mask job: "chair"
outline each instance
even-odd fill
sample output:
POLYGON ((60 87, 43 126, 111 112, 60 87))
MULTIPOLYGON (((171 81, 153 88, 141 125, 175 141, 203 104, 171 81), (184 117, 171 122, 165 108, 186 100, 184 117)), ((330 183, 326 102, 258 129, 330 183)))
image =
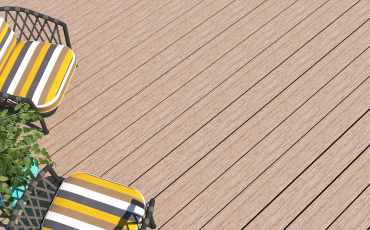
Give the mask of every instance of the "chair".
POLYGON ((109 181, 102 178, 83 173, 75 173, 64 180, 60 179, 50 165, 46 165, 44 169, 40 171, 38 175, 18 201, 13 210, 10 219, 9 226, 9 230, 28 229, 40 229, 41 225, 43 230, 54 229, 65 229, 65 225, 72 227, 71 229, 86 229, 90 230, 99 229, 136 229, 145 230, 148 226, 153 229, 156 228, 153 217, 155 200, 151 199, 148 206, 146 205, 143 197, 138 191, 132 188, 109 181), (45 176, 48 171, 52 175, 48 177, 45 176), (27 203, 23 205, 27 198, 27 203), (19 210, 24 210, 20 214, 19 210))
MULTIPOLYGON (((0 7, 0 13, 6 12, 4 18, 0 17, 0 100, 3 104, 8 103, 13 107, 18 103, 28 103, 37 113, 43 117, 47 117, 54 114, 63 97, 77 64, 75 56, 72 50, 67 28, 66 24, 56 19, 25 8, 17 7, 0 7), (64 38, 60 36, 61 32, 64 34, 64 38)), ((45 134, 49 133, 43 118, 41 124, 45 134)))

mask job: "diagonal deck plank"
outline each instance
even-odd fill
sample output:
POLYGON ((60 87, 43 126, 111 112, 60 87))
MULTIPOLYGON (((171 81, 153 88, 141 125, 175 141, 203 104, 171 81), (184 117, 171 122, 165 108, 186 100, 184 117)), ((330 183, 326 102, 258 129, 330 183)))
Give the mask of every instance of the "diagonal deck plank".
MULTIPOLYGON (((133 162, 134 164, 129 166, 128 170, 136 167, 135 159, 145 156, 149 162, 156 162, 162 157, 160 151, 163 151, 163 144, 161 144, 162 147, 152 149, 160 142, 166 143, 164 148, 167 152, 177 148, 185 140, 192 135, 211 119, 230 104, 233 100, 237 99, 243 92, 258 81, 258 78, 241 78, 240 71, 244 71, 245 67, 238 71, 239 68, 235 68, 237 71, 230 71, 227 69, 219 73, 221 76, 225 75, 229 77, 227 81, 223 82, 215 88, 212 89, 211 93, 204 98, 198 103, 184 113, 179 120, 172 123, 158 134, 148 143, 138 150, 139 155, 124 159, 121 165, 127 165, 127 162, 133 162), (215 98, 218 103, 212 103, 215 98)), ((246 64, 253 64, 258 61, 252 60, 256 57, 250 57, 237 49, 237 50, 230 52, 230 56, 242 56, 249 57, 245 60, 243 60, 243 66, 246 64)), ((210 67, 212 72, 208 71, 201 74, 201 78, 204 78, 209 75, 219 75, 215 72, 225 64, 219 62, 210 67)), ((116 172, 112 171, 106 175, 113 176, 122 177, 127 180, 129 178, 125 178, 125 172, 122 172, 122 166, 118 166, 116 172)), ((252 38, 252 43, 246 43, 241 45, 240 50, 248 50, 252 55, 255 51, 247 46, 252 46, 254 41, 252 38)), ((267 52, 257 58, 260 60, 266 58, 271 54, 267 52)), ((284 28, 284 30, 274 32, 279 36, 289 29, 289 23, 288 28, 284 28)), ((273 41, 277 37, 271 37, 265 46, 273 41)), ((271 27, 263 28, 268 30, 275 26, 275 22, 270 22, 272 23, 271 27)), ((188 90, 187 90, 180 92, 184 96, 188 90)), ((284 15, 289 15, 292 13, 288 11, 284 15)), ((194 139, 202 142, 202 139, 196 138, 194 139)), ((217 135, 218 131, 213 134, 217 135)), ((296 20, 300 20, 298 16, 296 20)), ((237 113, 244 113, 241 111, 237 113)), ((136 174, 139 176, 140 172, 136 174)), ((259 32, 255 35, 258 36, 259 32)))
MULTIPOLYGON (((242 109, 242 111, 238 112, 239 114, 235 115, 232 116, 238 117, 238 115, 241 114, 245 114, 245 112, 246 108, 240 108, 247 103, 243 101, 243 102, 239 104, 232 109, 229 109, 229 114, 223 116, 218 118, 217 122, 214 122, 214 124, 221 124, 225 127, 221 127, 224 128, 231 129, 232 131, 232 128, 228 128, 228 127, 233 126, 235 126, 235 124, 231 125, 226 123, 226 124, 222 124, 226 122, 220 122, 225 120, 225 117, 230 116, 230 114, 234 113, 239 110, 242 109)), ((215 141, 214 138, 219 132, 218 131, 217 129, 213 131, 214 134, 208 134, 211 135, 215 135, 215 136, 207 137, 205 138, 208 138, 213 141, 217 143, 219 142, 217 141, 215 141)), ((199 141, 203 141, 204 140, 203 137, 207 135, 204 133, 201 135, 197 135, 196 139, 195 137, 194 139, 199 141)), ((190 147, 189 144, 188 142, 186 145, 186 147, 181 146, 182 151, 184 151, 190 147)), ((287 79, 285 84, 287 84, 287 86, 290 82, 290 79, 287 79)), ((269 79, 269 82, 272 82, 277 79, 269 79)), ((276 95, 274 91, 273 93, 272 91, 271 95, 276 95)), ((206 129, 212 129, 212 126, 210 126, 206 129)), ((172 156, 171 158, 172 158, 176 159, 177 157, 172 156)), ((275 90, 277 91, 276 92, 279 92, 279 88, 275 90)), ((256 89, 256 91, 259 91, 261 89, 256 89)), ((194 151, 197 152, 199 155, 199 151, 194 151)), ((273 96, 270 96, 270 98, 273 98, 273 96)), ((179 149, 176 149, 176 153, 178 150, 179 149)), ((270 87, 273 88, 277 88, 275 87, 270 87)), ((197 148, 195 147, 191 147, 192 148, 197 148)), ((266 92, 262 92, 262 94, 264 93, 266 92)), ((229 120, 227 118, 226 121, 229 120)), ((240 118, 243 119, 243 117, 240 118)), ((229 119, 231 120, 232 122, 232 119, 229 119)), ((288 74, 291 75, 293 74, 288 74)), ((267 85, 262 85, 265 86, 267 85)), ((254 95, 256 94, 251 94, 254 95)), ((207 148, 209 147, 208 145, 207 148)))
MULTIPOLYGON (((209 76, 228 76, 227 81, 226 79, 221 82, 208 93, 200 99, 194 103, 179 116, 172 120, 158 133, 154 137, 152 136, 144 141, 145 145, 140 147, 139 149, 135 149, 136 153, 124 158, 124 160, 112 170, 106 174, 108 177, 113 176, 118 177, 123 180, 132 180, 125 176, 125 172, 122 172, 122 166, 125 165, 125 170, 129 171, 137 166, 135 160, 142 157, 148 158, 148 162, 155 162, 161 158, 163 154, 163 149, 168 152, 176 147, 184 140, 190 136, 205 123, 205 121, 209 120, 227 105, 226 103, 231 103, 226 100, 219 100, 218 103, 211 103, 215 96, 227 88, 231 90, 227 95, 218 96, 218 98, 235 98, 239 96, 236 88, 229 87, 235 85, 238 77, 232 74, 238 68, 226 69, 220 72, 219 69, 226 64, 221 61, 214 64, 204 72, 202 70, 199 78, 199 82, 185 88, 177 93, 185 96, 173 99, 177 100, 164 105, 165 108, 172 104, 187 104, 189 99, 186 96, 187 92, 193 92, 192 89, 201 84, 201 80, 209 76), (166 145, 159 148, 154 149, 152 148, 160 142, 166 145), (201 109, 202 113, 197 113, 201 109), (212 109, 208 112, 206 109, 212 109)), ((274 41, 279 36, 283 35, 289 28, 290 24, 281 31, 274 31, 274 35, 264 40, 262 48, 255 41, 259 34, 264 33, 278 24, 280 20, 285 20, 284 15, 292 15, 291 11, 287 10, 278 20, 272 22, 266 27, 257 32, 250 37, 246 37, 246 41, 237 48, 229 53, 225 57, 237 56, 246 58, 244 60, 239 58, 243 63, 247 63, 256 57, 257 50, 264 49, 274 41), (242 50, 248 50, 248 54, 240 51, 242 50), (256 49, 251 48, 254 44, 256 49)), ((240 80, 239 85, 245 85, 240 80)), ((139 176, 141 172, 137 172, 136 175, 139 176)), ((292 24, 297 22, 293 19, 292 24)), ((237 30, 243 31, 242 27, 237 30)), ((295 18, 298 21, 300 17, 295 18)))
MULTIPOLYGON (((289 227, 291 229, 303 228, 304 229, 317 229, 323 226, 328 227, 340 214, 342 212, 356 199, 369 184, 368 173, 370 170, 370 154, 369 145, 367 145, 366 149, 361 151, 356 157, 337 177, 335 181, 332 181, 329 187, 325 187, 325 191, 314 201, 314 203, 305 210, 289 227), (322 218, 324 216, 327 218, 322 218)), ((325 165, 318 165, 316 169, 323 168, 321 169, 328 167, 325 165)), ((325 159, 330 162, 335 158, 337 158, 336 154, 329 159, 325 159)), ((338 164, 342 164, 342 159, 336 162, 338 164)), ((355 147, 351 142, 348 146, 355 147)), ((349 155, 353 155, 353 150, 352 150, 349 155)), ((364 136, 358 138, 363 140, 364 136)), ((338 165, 333 170, 337 170, 338 165)), ((333 174, 333 172, 328 172, 328 174, 333 174)), ((320 176, 316 174, 315 177, 320 176)))
MULTIPOLYGON (((109 0, 107 1, 96 1, 96 6, 91 7, 92 4, 87 4, 88 8, 85 10, 84 14, 76 14, 78 15, 77 19, 69 25, 70 35, 77 41, 85 36, 91 32, 116 16, 122 14, 122 16, 126 15, 128 9, 135 5, 142 0, 128 0, 124 1, 116 0, 109 0)), ((69 13, 70 15, 75 14, 80 11, 77 9, 69 13)), ((65 17, 70 17, 69 15, 65 15, 65 17)))
MULTIPOLYGON (((294 166, 287 166, 289 169, 282 170, 273 177, 266 186, 258 191, 261 197, 269 191, 281 191, 279 183, 294 180, 292 184, 266 208, 247 226, 247 229, 264 229, 274 227, 281 229, 286 227, 298 214, 338 176, 370 143, 369 133, 369 128, 365 124, 370 121, 370 113, 368 113, 359 121, 342 137, 331 147, 323 152, 323 155, 313 162, 305 157, 301 160, 296 160, 294 166), (304 162, 312 162, 308 169, 295 180, 295 176, 304 169, 307 163, 304 162)), ((316 221, 314 226, 310 226, 315 229, 319 226, 328 226, 326 221, 322 223, 316 221)), ((309 156, 310 152, 302 151, 298 154, 309 156)), ((325 215, 328 221, 335 218, 329 218, 329 215, 325 215)), ((311 155, 315 155, 322 152, 316 151, 311 155)), ((269 201, 268 195, 263 197, 269 201)), ((338 207, 337 212, 341 209, 338 207)))
MULTIPOLYGON (((197 152, 199 155, 199 151, 198 151, 194 148, 189 146, 188 144, 184 149, 190 148, 190 152, 197 152)), ((204 137, 205 139, 205 135, 201 136, 203 137, 198 137, 194 139, 196 140, 203 140, 204 137)), ((220 133, 216 131, 212 132, 211 132, 207 135, 211 135, 211 133, 220 133)), ((171 170, 171 175, 173 175, 172 173, 174 173, 174 171, 172 171, 171 170)), ((197 210, 197 208, 193 208, 192 210, 197 210)), ((175 167, 170 167, 172 168, 176 168, 176 166, 178 167, 178 165, 175 166, 175 167)), ((149 183, 150 183, 150 182, 146 180, 142 180, 145 181, 149 183)), ((285 74, 285 76, 288 75, 288 76, 291 74, 285 74)), ((158 172, 160 171, 159 169, 158 172)), ((208 209, 209 211, 209 208, 208 209)))
MULTIPOLYGON (((128 9, 128 11, 125 16, 117 15, 103 25, 100 26, 104 28, 93 30, 89 35, 75 41, 74 46, 74 50, 79 51, 80 57, 80 62, 88 56, 91 55, 99 49, 104 49, 110 43, 116 41, 124 42, 133 41, 138 42, 146 38, 142 36, 150 31, 148 30, 154 30, 157 25, 162 25, 154 22, 162 21, 162 19, 158 19, 158 17, 169 17, 171 18, 176 16, 176 14, 167 15, 166 12, 173 10, 180 14, 182 9, 194 4, 190 1, 184 2, 180 2, 172 0, 170 1, 140 1, 128 9), (133 31, 127 32, 133 29, 139 30, 143 33, 137 35, 133 31), (152 17, 157 14, 157 19, 152 17), (131 38, 134 34, 136 38, 131 38), (114 33, 109 32, 114 30, 114 33)), ((132 45, 129 44, 124 46, 126 48, 120 51, 122 52, 128 48, 132 49, 132 45)))
MULTIPOLYGON (((176 41, 178 32, 183 33, 183 31, 178 29, 174 30, 178 27, 184 29, 181 25, 191 16, 195 16, 191 14, 195 10, 199 11, 206 6, 207 1, 202 1, 198 3, 195 0, 189 3, 185 6, 181 4, 177 0, 165 5, 140 22, 134 27, 120 33, 118 36, 125 38, 121 54, 123 57, 118 60, 123 64, 125 60, 134 58, 135 55, 146 59, 161 51, 172 42, 176 41), (146 32, 158 28, 158 30, 153 33, 146 32), (177 7, 170 7, 173 3, 177 7), (153 43, 157 44, 153 48, 153 43), (163 27, 162 23, 166 23, 163 27)), ((103 87, 96 92, 94 88, 94 94, 99 94, 112 85, 111 83, 123 78, 118 78, 110 73, 108 79, 105 75, 110 72, 112 65, 108 68, 104 68, 101 73, 100 70, 92 75, 89 79, 81 84, 77 84, 68 91, 65 96, 66 104, 71 103, 82 103, 81 98, 75 96, 78 95, 85 94, 87 89, 87 85, 99 84, 103 87), (74 101, 68 102, 72 97, 74 101)), ((142 63, 131 61, 134 65, 132 70, 139 67, 142 63)), ((104 37, 99 36, 95 41, 99 42, 105 41, 104 37)), ((94 51, 101 49, 106 49, 107 44, 105 44, 94 51)), ((90 52, 90 55, 94 57, 99 55, 90 52)), ((139 17, 143 13, 140 11, 136 13, 139 17)), ((117 40, 121 41, 123 40, 115 38, 111 41, 117 40)), ((192 26, 188 22, 185 26, 192 26)), ((91 44, 88 42, 87 47, 91 44)), ((65 116, 61 116, 64 120, 65 116)), ((179 1, 182 3, 185 1, 179 1)), ((91 91, 87 93, 92 93, 91 91)))
MULTIPOLYGON (((155 80, 151 74, 147 74, 137 73, 134 75, 132 75, 128 78, 122 78, 122 73, 118 70, 112 67, 106 69, 107 72, 111 71, 109 75, 104 74, 104 68, 102 75, 111 78, 112 82, 115 79, 121 79, 120 83, 113 86, 118 88, 111 88, 108 92, 94 100, 86 106, 80 109, 79 112, 88 115, 93 118, 95 123, 105 116, 110 111, 105 111, 109 108, 109 110, 114 110, 114 108, 110 108, 106 102, 107 98, 113 99, 117 101, 123 102, 134 95, 143 88, 148 85, 151 81, 155 80), (98 116, 96 112, 92 107, 96 108, 96 106, 100 107, 103 114, 100 111, 98 116), (111 95, 113 93, 119 92, 124 94, 124 96, 115 94, 111 95), (117 71, 112 71, 112 68, 117 71)), ((76 119, 83 119, 77 122, 82 124, 83 126, 76 127, 82 131, 91 126, 92 125, 87 126, 83 121, 89 119, 88 117, 83 117, 79 116, 75 117, 73 115, 67 118, 63 123, 65 125, 75 126, 76 119)), ((95 82, 95 86, 99 85, 102 87, 89 87, 90 92, 84 92, 84 95, 98 95, 100 94, 94 90, 98 90, 101 92, 102 88, 104 89, 107 84, 109 85, 112 83, 103 79, 101 81, 95 82)), ((198 16, 201 18, 194 17, 190 18, 192 22, 187 21, 184 26, 185 26, 191 30, 199 21, 203 17, 204 21, 210 15, 206 14, 207 15, 202 14, 198 16)), ((63 133, 59 136, 60 140, 50 144, 53 140, 45 142, 46 145, 51 144, 51 147, 55 145, 55 144, 60 145, 60 143, 65 143, 63 140, 67 137, 68 142, 73 139, 76 134, 79 135, 79 133, 76 129, 76 133, 71 137, 64 135, 63 133)), ((118 65, 121 63, 115 63, 123 70, 126 68, 130 68, 132 65, 118 65)), ((64 130, 63 126, 57 126, 54 130, 55 133, 58 133, 57 129, 64 130)), ((163 56, 158 57, 158 55, 155 59, 157 62, 163 59, 163 56)), ((78 97, 73 98, 79 100, 84 98, 78 97)), ((77 107, 73 105, 76 101, 69 107, 77 107)), ((173 52, 175 50, 170 50, 169 53, 173 52)), ((202 9, 197 9, 198 13, 202 9)), ((146 67, 144 71, 149 71, 146 67)), ((158 67, 162 67, 162 65, 158 65, 158 67)), ((162 55, 169 55, 166 53, 162 55)), ((54 148, 53 152, 57 150, 54 148)), ((144 57, 147 59, 147 56, 144 57)), ((174 62, 177 60, 173 60, 174 62)), ((63 112, 59 114, 63 114, 63 112)), ((144 56, 140 57, 143 58, 144 56)), ((85 104, 86 102, 82 103, 85 104)), ((67 103, 68 106, 68 100, 67 103)))
MULTIPOLYGON (((161 210, 159 215, 168 216, 169 214, 166 210, 162 210, 165 206, 180 207, 186 203, 179 203, 187 197, 182 194, 182 190, 186 190, 185 194, 198 194, 215 178, 228 167, 232 165, 231 159, 237 158, 240 151, 256 143, 258 139, 264 135, 261 131, 267 132, 273 127, 268 121, 274 121, 278 123, 279 117, 283 117, 292 110, 287 108, 301 104, 303 101, 299 103, 299 99, 304 95, 311 96, 310 91, 317 85, 322 85, 331 78, 330 71, 334 75, 337 68, 342 60, 340 55, 344 52, 337 52, 334 64, 325 65, 321 63, 311 71, 319 69, 319 72, 315 71, 314 77, 307 79, 312 73, 307 74, 296 82, 297 86, 292 89, 289 89, 260 112, 256 116, 266 122, 254 124, 254 119, 252 119, 242 128, 236 132, 227 140, 217 147, 222 149, 218 151, 215 150, 210 154, 197 166, 177 181, 169 188, 160 194, 157 198, 160 203, 165 203, 166 205, 160 206, 157 209, 161 210), (225 159, 224 156, 229 152, 234 153, 225 159), (279 107, 283 111, 277 111, 272 109, 279 107), (240 137, 240 132, 248 132, 248 135, 244 134, 240 137), (238 141, 230 147, 229 145, 232 141, 238 141), (324 71, 323 67, 329 68, 324 71)), ((261 147, 256 147, 253 151, 248 153, 247 158, 251 158, 254 152, 262 153, 263 151, 268 157, 278 153, 276 147, 276 142, 282 148, 288 148, 290 143, 293 141, 289 136, 280 136, 282 132, 289 130, 289 128, 283 126, 278 128, 272 136, 267 138, 260 143, 261 147), (282 130, 279 134, 278 130, 282 130)), ((303 127, 310 123, 301 120, 300 124, 290 125, 287 120, 284 124, 289 127, 303 127)), ((293 121, 300 117, 307 111, 311 111, 314 109, 310 108, 304 110, 305 112, 300 112, 288 119, 293 121)), ((302 131, 295 130, 295 135, 299 136, 302 131)), ((326 101, 326 103, 333 104, 336 100, 326 101)), ((336 83, 341 82, 342 78, 336 79, 336 83)), ((324 93, 319 94, 319 96, 331 91, 327 89, 324 93)), ((331 82, 331 86, 335 88, 335 84, 331 82)), ((315 101, 321 105, 323 101, 315 101)), ((353 80, 347 77, 347 81, 353 80)), ((243 155, 247 150, 241 152, 243 155)), ((326 111, 320 111, 321 114, 326 111)), ((250 169, 255 166, 249 166, 250 169)), ((139 184, 134 187, 140 187, 139 184)))
MULTIPOLYGON (((118 111, 114 113, 116 117, 118 115, 119 117, 122 113, 122 110, 127 109, 127 107, 123 107, 121 111, 118 111)), ((137 111, 133 111, 131 116, 130 113, 127 117, 127 115, 121 118, 125 118, 135 116, 137 113, 137 111)), ((147 110, 145 111, 143 112, 145 112, 149 110, 150 109, 146 108, 152 104, 154 103, 151 101, 148 102, 150 103, 146 102, 146 105, 147 103, 146 107, 143 107, 147 110)), ((163 95, 159 92, 158 92, 160 97, 162 98, 158 98, 156 97, 153 99, 159 100, 157 99, 165 98, 167 94, 163 95)), ((178 85, 179 83, 181 87, 181 84, 184 84, 183 80, 181 82, 181 78, 178 84, 177 82, 178 85)), ((172 76, 170 75, 171 76, 164 76, 167 78, 163 80, 165 80, 172 76)), ((88 135, 83 135, 87 137, 84 138, 88 137, 87 138, 91 136, 88 135)), ((111 130, 110 129, 106 129, 104 130, 109 130, 111 133, 111 130)), ((177 88, 173 88, 175 89, 171 90, 172 92, 177 88)), ((103 127, 105 126, 103 125, 97 128, 103 127)), ((158 87, 158 83, 157 85, 153 85, 157 87, 158 87)), ((140 106, 139 106, 136 108, 140 108, 140 106)), ((146 95, 144 94, 144 96, 148 96, 146 95)), ((154 89, 156 88, 154 87, 153 87, 154 89)), ((125 126, 122 127, 125 128, 125 126)), ((112 134, 115 135, 115 133, 112 134)), ((113 135, 111 134, 110 134, 108 135, 113 135)), ((182 78, 182 80, 183 79, 185 78, 182 78)), ((130 108, 129 106, 128 108, 130 108)), ((133 119, 132 121, 134 121, 133 119)), ((115 126, 117 126, 116 124, 115 126)))
MULTIPOLYGON (((280 167, 288 161, 295 162, 294 155, 301 152, 303 153, 297 156, 301 158, 307 155, 306 157, 314 158, 311 153, 320 153, 325 150, 325 146, 328 146, 349 127, 348 122, 354 122, 367 109, 366 101, 370 98, 363 93, 368 93, 370 85, 367 80, 366 85, 361 86, 358 90, 351 95, 332 112, 310 132, 307 135, 306 140, 300 142, 289 150, 283 157, 277 165, 274 165, 266 175, 262 174, 265 177, 273 176, 276 171, 276 168, 280 167), (336 136, 333 137, 333 128, 335 131, 336 136)), ((225 216, 232 219, 232 220, 224 225, 236 222, 230 222, 233 220, 237 222, 242 221, 245 225, 247 221, 239 215, 235 216, 231 214, 241 212, 244 210, 238 210, 237 207, 242 208, 240 205, 247 199, 245 197, 238 196, 229 204, 220 211, 205 227, 207 229, 211 229, 220 224, 221 220, 225 220, 225 216)), ((265 180, 259 177, 254 184, 247 186, 248 190, 256 191, 253 195, 255 199, 265 199, 264 197, 258 196, 260 192, 257 187, 265 180)), ((256 214, 261 210, 257 210, 258 201, 253 201, 252 197, 250 193, 246 193, 244 194, 249 195, 248 200, 254 202, 255 207, 250 202, 244 209, 248 208, 248 213, 256 214)), ((232 167, 248 167, 248 163, 246 160, 232 167)), ((282 190, 267 190, 270 192, 275 191, 276 194, 282 190)), ((250 160, 258 160, 251 156, 250 155, 250 160)), ((291 181, 284 179, 285 183, 287 184, 291 181)), ((254 161, 249 161, 249 165, 254 161)), ((249 185, 247 181, 244 185, 249 185)), ((300 168, 296 168, 303 170, 304 168, 300 168)), ((311 162, 306 160, 308 163, 311 162)))
MULTIPOLYGON (((58 165, 54 168, 59 176, 66 177, 75 172, 86 172, 139 189, 146 200, 156 197, 155 218, 158 229, 277 229, 288 228, 323 229, 330 225, 330 229, 364 229, 370 226, 368 217, 369 185, 369 134, 370 70, 368 66, 370 55, 370 17, 368 0, 335 0, 319 1, 289 0, 285 1, 271 0, 246 1, 242 0, 197 0, 183 1, 117 0, 17 1, 8 0, 5 5, 26 7, 62 20, 68 24, 72 45, 79 65, 56 114, 45 119, 51 133, 38 142, 58 165)), ((8 220, 1 218, 0 229, 6 229, 8 220)))
POLYGON ((330 229, 364 229, 368 228, 370 221, 370 194, 369 190, 370 184, 368 185, 351 204, 344 210, 344 212, 339 215, 335 221, 331 224, 330 229))
MULTIPOLYGON (((211 84, 210 81, 205 81, 203 75, 196 76, 195 82, 191 82, 186 86, 180 90, 179 94, 184 94, 181 92, 190 92, 191 98, 182 97, 180 98, 171 96, 168 100, 168 102, 164 103, 157 107, 145 116, 148 117, 155 117, 149 121, 145 118, 137 122, 131 127, 130 127, 117 137, 116 140, 124 140, 128 139, 127 134, 131 136, 134 135, 135 143, 131 138, 127 140, 127 147, 125 151, 129 152, 135 148, 136 148, 137 144, 145 140, 141 137, 147 138, 154 134, 153 130, 154 131, 158 130, 162 127, 158 126, 159 125, 164 126, 163 122, 169 123, 171 119, 187 109, 190 104, 194 101, 194 102, 200 98, 212 88, 216 85, 223 81, 223 74, 218 75, 212 74, 219 78, 214 78, 211 84), (173 108, 172 110, 168 110, 169 105, 177 105, 182 107, 173 108), (171 114, 166 114, 167 110, 171 114), (140 129, 136 128, 138 127, 143 127, 140 129), (150 133, 148 133, 148 129, 150 129, 150 133), (168 117, 164 120, 163 117, 168 117), (135 132, 139 131, 140 133, 135 132)), ((155 93, 162 95, 169 91, 172 91, 170 87, 183 84, 184 78, 181 79, 176 82, 170 81, 156 90, 155 89, 155 93), (163 86, 164 90, 161 89, 163 86)), ((218 56, 220 49, 212 49, 212 51, 215 50, 217 55, 216 58, 211 52, 207 52, 207 56, 214 58, 208 61, 210 65, 218 56)), ((141 103, 136 106, 135 104, 134 108, 130 108, 134 113, 138 113, 135 109, 135 107, 140 109, 145 106, 147 107, 155 103, 147 103, 143 105, 141 103)), ((105 127, 103 131, 107 132, 108 137, 111 136, 107 131, 114 131, 115 129, 112 122, 109 126, 105 127)), ((187 69, 194 73, 194 67, 188 65, 187 69)), ((230 45, 222 44, 218 47, 224 47, 228 50, 230 45)), ((245 30, 246 36, 251 33, 249 30, 245 30)), ((182 76, 188 76, 187 71, 181 71, 185 74, 182 76)), ((255 30, 255 26, 250 26, 250 30, 255 30)), ((239 67, 233 67, 228 71, 232 71, 239 67)), ((196 60, 192 63, 197 64, 198 62, 196 60)), ((153 96, 150 97, 155 98, 159 96, 153 96)), ((277 10, 278 8, 270 7, 277 10)), ((119 119, 115 121, 119 123, 119 119)), ((263 14, 258 17, 263 17, 263 14)), ((244 55, 242 52, 240 56, 244 55)), ((98 140, 92 142, 96 143, 98 140)), ((242 39, 243 35, 239 38, 242 39)), ((102 153, 105 152, 98 150, 102 153)), ((250 18, 246 18, 247 21, 250 18)), ((238 54, 238 51, 234 52, 238 54)), ((207 62, 204 64, 208 65, 207 62)), ((146 100, 142 102, 149 101, 146 100)), ((94 154, 95 156, 99 154, 94 154)), ((260 26, 259 24, 257 28, 260 26)))

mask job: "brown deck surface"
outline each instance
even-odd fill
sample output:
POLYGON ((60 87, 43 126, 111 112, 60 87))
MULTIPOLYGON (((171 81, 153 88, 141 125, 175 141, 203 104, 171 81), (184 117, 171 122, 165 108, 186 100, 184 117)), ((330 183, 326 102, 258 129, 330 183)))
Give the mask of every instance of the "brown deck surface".
POLYGON ((3 5, 25 7, 64 21, 68 26, 72 46, 77 58, 78 65, 62 102, 54 115, 45 119, 51 133, 38 142, 47 150, 57 165, 55 169, 58 175, 65 178, 76 172, 85 172, 136 188, 147 199, 156 198, 154 217, 158 229, 278 229, 367 229, 370 225, 370 111, 370 2, 366 0, 201 0, 126 0, 4 1, 3 5))

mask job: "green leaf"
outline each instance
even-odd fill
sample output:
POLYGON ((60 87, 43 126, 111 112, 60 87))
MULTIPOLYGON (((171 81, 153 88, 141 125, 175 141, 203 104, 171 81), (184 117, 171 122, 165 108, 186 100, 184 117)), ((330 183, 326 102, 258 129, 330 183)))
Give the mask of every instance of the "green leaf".
MULTIPOLYGON (((25 177, 29 177, 31 173, 29 170, 27 171, 25 171, 24 176, 25 177)), ((32 181, 32 178, 31 179, 32 181)))
POLYGON ((3 212, 1 214, 0 213, 1 217, 7 218, 9 216, 5 213, 7 212, 3 212))
POLYGON ((45 164, 46 162, 44 159, 40 158, 37 159, 39 160, 41 164, 45 164))
POLYGON ((42 134, 38 131, 33 131, 33 135, 37 137, 37 139, 41 139, 42 138, 42 134))
POLYGON ((34 161, 36 166, 39 167, 39 163, 37 159, 38 158, 33 158, 34 161))
POLYGON ((13 140, 12 141, 11 139, 10 146, 12 149, 15 145, 15 141, 13 140))
POLYGON ((0 191, 1 193, 12 194, 13 192, 8 186, 7 184, 3 183, 1 183, 0 186, 0 191))
POLYGON ((13 192, 10 188, 11 187, 9 187, 5 189, 5 193, 10 194, 14 193, 13 192))
MULTIPOLYGON (((1 134, 0 132, 0 139, 6 139, 7 138, 7 134, 2 132, 1 134)), ((5 129, 4 126, 3 128, 5 129)))
POLYGON ((23 139, 27 144, 27 145, 31 145, 34 141, 33 140, 33 136, 31 135, 26 135, 28 136, 24 136, 23 139))
POLYGON ((18 116, 14 114, 15 115, 11 115, 10 117, 12 121, 17 121, 18 116))
POLYGON ((16 111, 21 107, 22 107, 23 104, 21 103, 19 103, 15 106, 14 111, 16 111))
POLYGON ((11 209, 7 208, 6 209, 6 213, 7 211, 8 215, 11 215, 12 211, 11 209))
POLYGON ((35 150, 34 153, 35 154, 39 154, 41 151, 39 148, 35 150))
POLYGON ((23 133, 28 133, 30 131, 29 128, 25 127, 23 127, 23 133))
POLYGON ((22 119, 28 120, 32 118, 30 117, 29 113, 22 113, 18 115, 20 116, 19 117, 22 119))
POLYGON ((30 105, 26 103, 24 106, 24 109, 27 110, 29 109, 30 105))
POLYGON ((48 155, 48 151, 47 153, 45 148, 44 147, 41 151, 41 152, 44 156, 45 154, 48 155))
POLYGON ((30 158, 29 157, 25 157, 27 158, 24 158, 24 162, 26 167, 29 168, 31 167, 31 163, 32 163, 30 158))
POLYGON ((20 183, 20 180, 19 179, 15 179, 12 185, 14 187, 18 187, 20 183))
POLYGON ((9 148, 9 144, 10 146, 9 142, 5 142, 3 146, 4 150, 5 149, 9 148))
POLYGON ((10 202, 13 202, 14 200, 14 198, 10 195, 6 194, 8 195, 4 195, 4 199, 5 199, 10 202))
POLYGON ((8 111, 8 109, 6 109, 2 111, 0 115, 0 117, 5 117, 8 111))
POLYGON ((37 151, 35 150, 39 149, 39 143, 38 145, 37 143, 33 145, 31 149, 31 151, 37 151))
POLYGON ((8 154, 2 154, 3 158, 5 158, 6 161, 10 161, 10 163, 13 159, 13 157, 12 157, 8 154))
POLYGON ((37 115, 31 115, 32 121, 36 121, 40 119, 37 115))
POLYGON ((22 133, 22 129, 18 127, 17 131, 15 132, 17 136, 20 136, 22 133))
POLYGON ((30 151, 31 147, 29 146, 22 148, 22 152, 24 153, 28 153, 30 151))
POLYGON ((0 181, 3 182, 10 180, 8 178, 4 176, 0 176, 0 181))
POLYGON ((20 147, 22 147, 26 145, 27 144, 23 141, 25 140, 20 140, 22 141, 19 141, 17 146, 20 147))

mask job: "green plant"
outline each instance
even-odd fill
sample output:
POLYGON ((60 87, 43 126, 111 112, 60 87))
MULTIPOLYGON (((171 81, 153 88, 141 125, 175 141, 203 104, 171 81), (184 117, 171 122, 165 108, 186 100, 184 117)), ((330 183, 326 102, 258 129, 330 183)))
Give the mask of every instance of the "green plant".
POLYGON ((20 128, 19 125, 24 124, 31 120, 35 121, 39 119, 44 119, 34 110, 30 109, 28 104, 19 103, 15 106, 13 114, 8 114, 8 109, 4 109, 0 114, 0 197, 6 200, 4 203, 4 210, 1 214, 1 216, 6 217, 11 214, 10 203, 14 201, 12 196, 13 191, 10 187, 28 186, 33 181, 30 177, 31 161, 33 159, 37 167, 41 164, 48 164, 52 166, 56 165, 51 160, 49 155, 44 148, 40 150, 39 145, 35 142, 40 139, 45 135, 42 131, 42 129, 30 128, 26 127, 20 128), (35 157, 40 154, 43 156, 35 157))

